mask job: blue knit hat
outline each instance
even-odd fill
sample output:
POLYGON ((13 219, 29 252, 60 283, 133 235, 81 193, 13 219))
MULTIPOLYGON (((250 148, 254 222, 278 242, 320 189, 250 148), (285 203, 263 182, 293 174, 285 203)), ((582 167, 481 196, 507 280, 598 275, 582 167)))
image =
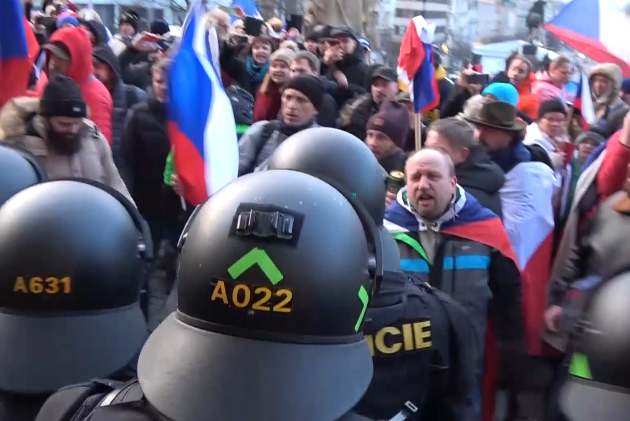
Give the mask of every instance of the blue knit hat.
POLYGON ((486 96, 489 95, 493 96, 496 100, 508 103, 515 107, 517 104, 519 99, 519 95, 516 89, 512 84, 508 83, 492 83, 483 90, 482 95, 486 96))
POLYGON ((624 78, 622 82, 621 89, 622 92, 628 94, 630 94, 630 78, 624 78))

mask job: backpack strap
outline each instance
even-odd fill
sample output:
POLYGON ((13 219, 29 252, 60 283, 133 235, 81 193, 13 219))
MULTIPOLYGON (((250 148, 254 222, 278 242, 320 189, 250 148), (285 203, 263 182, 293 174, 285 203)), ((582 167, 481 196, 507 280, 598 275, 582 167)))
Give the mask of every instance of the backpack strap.
POLYGON ((263 147, 271 137, 274 132, 279 128, 279 121, 268 121, 265 125, 260 136, 256 145, 256 159, 263 147))
POLYGON ((116 381, 101 379, 96 379, 89 382, 83 383, 62 388, 50 396, 43 405, 34 421, 70 421, 89 397, 97 394, 106 393, 119 387, 122 383, 116 381))

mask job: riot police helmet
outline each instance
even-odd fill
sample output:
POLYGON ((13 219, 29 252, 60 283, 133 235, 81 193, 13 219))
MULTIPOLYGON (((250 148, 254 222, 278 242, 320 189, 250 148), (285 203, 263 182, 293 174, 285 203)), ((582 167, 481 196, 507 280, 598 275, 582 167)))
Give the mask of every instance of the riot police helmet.
POLYGON ((41 182, 47 180, 47 175, 41 166, 31 154, 25 151, 4 144, 0 144, 0 206, 12 196, 18 192, 26 188, 41 182))
POLYGON ((0 209, 0 339, 4 345, 0 347, 0 390, 23 394, 36 394, 52 392, 63 386, 109 376, 126 367, 140 350, 147 335, 146 322, 139 306, 140 276, 143 264, 138 256, 137 230, 132 217, 118 199, 98 187, 76 181, 49 181, 28 188, 14 195, 0 209))
POLYGON ((335 185, 346 189, 358 199, 366 208, 376 223, 381 226, 384 217, 387 174, 365 143, 351 134, 338 129, 321 127, 301 131, 287 138, 275 151, 267 162, 267 169, 287 169, 306 173, 315 176, 335 185))
POLYGON ((380 247, 384 249, 383 270, 393 272, 398 270, 400 258, 398 248, 388 231, 383 227, 387 174, 365 143, 347 132, 331 128, 312 128, 300 132, 286 139, 275 151, 267 162, 267 169, 287 169, 306 173, 322 179, 338 189, 353 195, 365 208, 379 228, 380 247))
POLYGON ((178 308, 152 334, 141 351, 138 366, 138 378, 147 401, 165 417, 179 421, 194 421, 213 418, 230 421, 267 419, 277 421, 336 421, 357 403, 368 387, 372 376, 372 360, 361 330, 369 301, 372 278, 365 229, 353 204, 334 188, 316 177, 295 171, 273 170, 242 176, 219 191, 203 204, 193 220, 180 256, 178 275, 178 308))
POLYGON ((617 421, 628 419, 630 412, 630 339, 630 307, 626 299, 630 294, 630 272, 625 272, 602 282, 598 285, 587 302, 583 316, 577 323, 574 347, 569 368, 569 377, 560 392, 560 408, 569 421, 585 421, 600 420, 617 421))

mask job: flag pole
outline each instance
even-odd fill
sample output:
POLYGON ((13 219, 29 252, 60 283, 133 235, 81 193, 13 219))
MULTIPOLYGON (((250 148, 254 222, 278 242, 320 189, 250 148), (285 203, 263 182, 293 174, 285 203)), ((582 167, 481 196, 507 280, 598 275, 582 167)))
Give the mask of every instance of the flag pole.
POLYGON ((421 138, 422 140, 422 114, 420 113, 415 113, 414 115, 414 119, 415 141, 415 150, 420 150, 422 147, 421 138))

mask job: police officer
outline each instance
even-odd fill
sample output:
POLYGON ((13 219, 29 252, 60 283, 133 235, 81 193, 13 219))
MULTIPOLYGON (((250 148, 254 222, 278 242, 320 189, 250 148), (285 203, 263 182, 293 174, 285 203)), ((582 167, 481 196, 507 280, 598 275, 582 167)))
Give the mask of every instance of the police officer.
POLYGON ((627 299, 630 294, 630 273, 626 271, 601 283, 588 301, 582 318, 577 325, 577 334, 569 368, 569 377, 560 392, 559 403, 562 411, 569 421, 590 421, 595 420, 618 421, 627 420, 630 416, 630 306, 627 299))
POLYGON ((373 237, 355 209, 355 198, 345 197, 331 186, 312 176, 292 171, 266 171, 241 177, 220 191, 203 204, 192 223, 180 256, 178 278, 179 306, 150 336, 140 354, 138 366, 138 387, 128 390, 141 397, 134 400, 118 399, 131 393, 119 393, 93 411, 92 420, 124 420, 124 414, 132 412, 140 419, 168 419, 174 421, 222 420, 227 421, 331 421, 343 419, 366 391, 372 376, 372 363, 367 342, 363 339, 362 326, 373 286, 373 272, 366 237, 373 237))
POLYGON ((24 189, 47 179, 45 172, 39 163, 29 153, 7 145, 0 144, 0 206, 16 193, 24 189))
POLYGON ((146 322, 138 304, 141 264, 138 258, 136 226, 125 207, 115 198, 99 188, 76 181, 52 181, 30 187, 14 195, 0 209, 0 420, 32 420, 47 396, 61 387, 100 377, 118 378, 141 348, 147 335, 146 322))
POLYGON ((356 197, 379 227, 379 236, 383 254, 383 280, 368 310, 364 330, 374 362, 374 378, 368 391, 354 411, 373 420, 393 417, 408 402, 418 409, 411 419, 467 420, 479 410, 465 406, 473 386, 473 347, 470 323, 463 308, 447 296, 427 285, 418 287, 399 271, 400 258, 397 245, 383 226, 387 175, 365 143, 344 131, 328 128, 317 128, 299 132, 284 141, 267 162, 267 169, 289 169, 313 175, 356 197))

